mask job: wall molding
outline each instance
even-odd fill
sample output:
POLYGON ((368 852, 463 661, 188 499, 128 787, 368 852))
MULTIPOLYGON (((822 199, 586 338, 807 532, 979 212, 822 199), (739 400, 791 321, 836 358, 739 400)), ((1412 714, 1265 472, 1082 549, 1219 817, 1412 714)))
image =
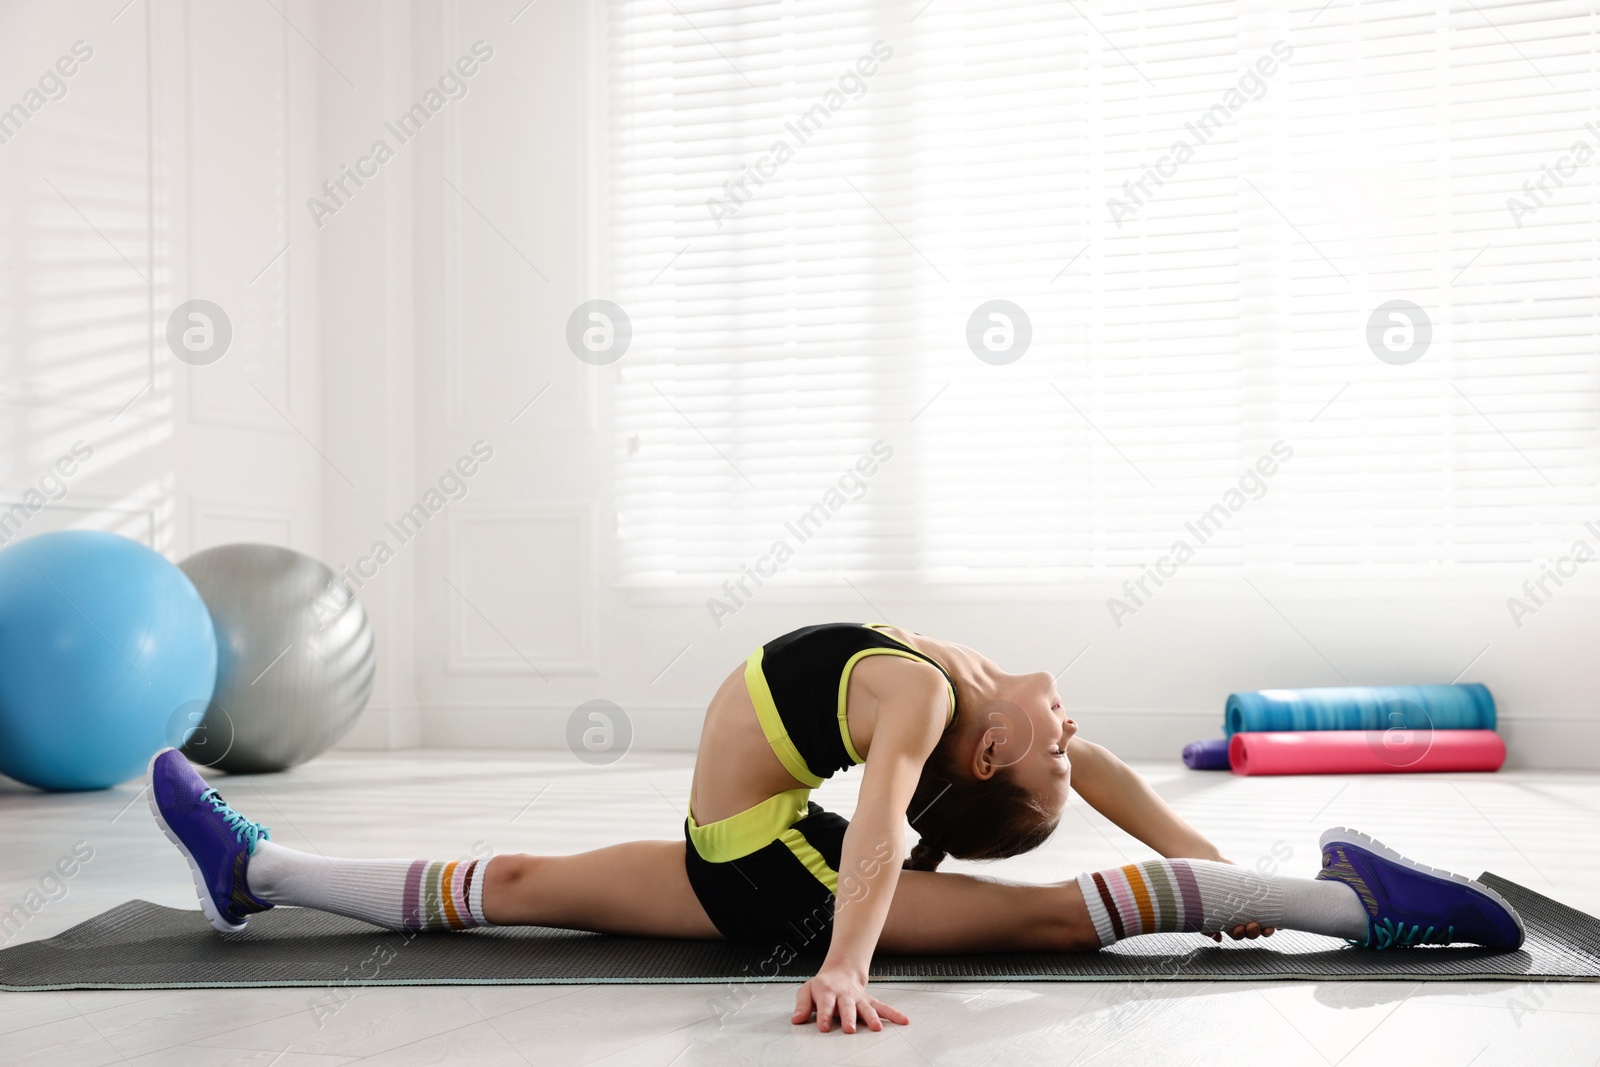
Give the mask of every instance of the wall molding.
POLYGON ((188 496, 188 552, 192 554, 208 541, 201 536, 203 522, 211 518, 282 523, 287 528, 288 538, 284 547, 301 550, 301 540, 296 531, 297 527, 294 512, 282 508, 209 500, 192 493, 188 496))
MULTIPOLYGON (((75 492, 60 501, 50 502, 43 508, 8 541, 0 542, 1 547, 44 532, 66 528, 81 529, 112 529, 160 552, 161 547, 157 542, 157 501, 146 505, 129 502, 125 497, 75 492), (77 516, 76 522, 68 516, 77 516)), ((0 511, 22 502, 24 490, 0 489, 0 511)))

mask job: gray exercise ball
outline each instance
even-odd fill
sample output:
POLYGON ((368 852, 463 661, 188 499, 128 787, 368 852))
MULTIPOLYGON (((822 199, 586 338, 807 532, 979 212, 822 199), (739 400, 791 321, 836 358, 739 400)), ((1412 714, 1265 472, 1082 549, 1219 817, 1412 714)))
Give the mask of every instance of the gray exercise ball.
POLYGON ((348 732, 365 706, 373 687, 376 658, 370 623, 361 603, 327 565, 293 550, 265 544, 229 544, 197 552, 179 565, 197 589, 210 612, 218 643, 218 675, 214 695, 202 715, 199 707, 175 712, 178 737, 186 725, 199 724, 182 749, 193 762, 235 773, 277 772, 315 758, 348 732))

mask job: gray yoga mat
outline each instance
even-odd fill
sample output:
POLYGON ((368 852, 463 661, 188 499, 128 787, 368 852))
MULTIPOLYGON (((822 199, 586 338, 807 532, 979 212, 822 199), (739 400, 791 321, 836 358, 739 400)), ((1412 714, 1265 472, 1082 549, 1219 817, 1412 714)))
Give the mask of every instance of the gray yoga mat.
MULTIPOLYGON (((131 900, 55 937, 0 950, 0 988, 6 991, 279 986, 339 987, 470 984, 710 984, 802 980, 815 972, 821 956, 804 952, 785 960, 772 949, 715 942, 636 939, 528 927, 480 929, 462 933, 407 935, 385 931, 355 920, 292 907, 255 915, 242 933, 217 936, 197 909, 177 909, 131 900)), ((1600 921, 1491 873, 1480 877, 1518 908, 1527 926, 1527 943, 1516 953, 1495 953, 1471 947, 1434 947, 1378 952, 1350 948, 1333 939, 1288 930, 1267 941, 1215 944, 1191 933, 1138 937, 1096 953, 1041 953, 875 958, 871 974, 879 981, 1384 980, 1600 980, 1600 921)))

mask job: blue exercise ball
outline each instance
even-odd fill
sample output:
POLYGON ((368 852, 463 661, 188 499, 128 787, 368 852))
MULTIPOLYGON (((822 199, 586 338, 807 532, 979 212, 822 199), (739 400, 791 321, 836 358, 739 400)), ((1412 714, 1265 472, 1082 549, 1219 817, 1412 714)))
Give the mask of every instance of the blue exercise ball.
POLYGON ((210 616, 193 584, 176 565, 138 542, 108 532, 62 531, 33 536, 0 551, 0 773, 50 791, 104 789, 139 774, 156 750, 188 740, 213 692, 217 673, 217 645, 210 616))

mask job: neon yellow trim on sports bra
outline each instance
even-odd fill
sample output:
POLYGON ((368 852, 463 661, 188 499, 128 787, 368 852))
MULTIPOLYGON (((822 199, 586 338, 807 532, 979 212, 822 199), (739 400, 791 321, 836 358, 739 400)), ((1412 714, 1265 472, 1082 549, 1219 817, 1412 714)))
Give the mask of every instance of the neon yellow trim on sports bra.
POLYGON ((777 708, 761 666, 765 647, 759 647, 746 659, 745 682, 767 741, 785 768, 796 780, 814 788, 822 784, 823 779, 812 773, 787 732, 777 708))
MULTIPOLYGON (((865 760, 854 747, 850 735, 847 714, 847 702, 849 678, 856 664, 863 658, 874 655, 893 655, 923 663, 928 663, 927 659, 912 652, 888 648, 874 647, 861 650, 850 657, 842 669, 837 700, 837 716, 841 735, 845 749, 854 764, 863 764, 865 760)), ((953 689, 951 699, 951 716, 954 711, 953 689)))
MULTIPOLYGON (((956 694, 947 671, 930 656, 912 648, 904 642, 890 634, 882 632, 889 628, 894 628, 890 624, 872 623, 863 626, 877 631, 908 650, 911 657, 929 663, 939 669, 945 678, 949 701, 949 709, 945 726, 949 726, 956 714, 956 694)), ((857 757, 846 734, 845 745, 855 762, 860 763, 865 761, 857 757)), ((845 669, 847 674, 857 657, 852 657, 845 669)), ((867 652, 894 652, 894 650, 876 649, 867 652)), ((842 712, 842 696, 841 698, 841 716, 842 712)))
POLYGON ((727 862, 747 856, 781 838, 792 825, 808 813, 809 789, 799 788, 780 793, 727 818, 702 826, 697 824, 691 811, 687 817, 688 835, 698 854, 709 863, 727 862))

